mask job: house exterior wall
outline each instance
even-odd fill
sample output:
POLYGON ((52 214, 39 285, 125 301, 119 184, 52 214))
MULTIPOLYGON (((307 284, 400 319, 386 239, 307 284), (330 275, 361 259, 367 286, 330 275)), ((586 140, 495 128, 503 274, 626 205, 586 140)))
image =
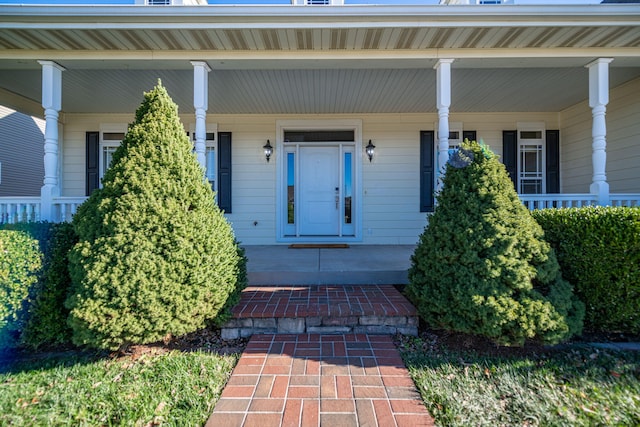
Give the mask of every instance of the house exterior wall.
MULTIPOLYGON (((611 90, 606 114, 607 128, 607 160, 606 171, 611 193, 634 193, 638 191, 638 182, 640 182, 640 114, 640 79, 635 79, 611 90)), ((587 100, 561 112, 561 153, 562 193, 587 193, 592 180, 592 157, 591 142, 592 114, 587 100)))
POLYGON ((614 90, 608 110, 608 137, 607 150, 608 154, 607 167, 607 179, 610 185, 610 191, 614 193, 637 193, 640 180, 640 79, 636 79, 614 90))
MULTIPOLYGON (((233 213, 227 215, 234 228, 237 238, 244 244, 276 244, 276 215, 277 163, 274 158, 281 154, 276 151, 269 164, 265 160, 262 148, 267 139, 276 141, 276 122, 280 120, 318 120, 357 119, 362 121, 362 141, 366 143, 370 138, 376 146, 376 153, 371 164, 362 152, 362 207, 363 244, 415 244, 426 223, 426 215, 419 210, 419 145, 421 130, 433 130, 438 119, 436 114, 356 114, 350 115, 207 115, 207 123, 216 123, 219 132, 232 132, 232 159, 233 213)), ((85 191, 85 132, 120 126, 124 129, 134 115, 76 115, 66 114, 63 141, 64 158, 62 179, 63 196, 83 196, 85 191)), ((559 125, 557 113, 493 113, 461 114, 451 113, 451 122, 462 122, 464 130, 472 130, 500 156, 502 151, 502 131, 516 129, 518 122, 544 122, 547 129, 557 129, 559 125)), ((187 129, 195 122, 194 115, 181 115, 187 129)))
POLYGON ((45 121, 41 119, 20 113, 8 107, 0 106, 0 196, 39 196, 44 176, 44 137, 45 121))

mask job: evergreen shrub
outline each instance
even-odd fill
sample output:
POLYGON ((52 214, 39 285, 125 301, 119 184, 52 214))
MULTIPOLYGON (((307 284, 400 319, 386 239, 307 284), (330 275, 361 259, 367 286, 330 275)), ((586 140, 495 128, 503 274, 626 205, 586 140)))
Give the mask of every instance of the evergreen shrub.
POLYGON ((26 232, 11 230, 0 230, 0 348, 13 347, 17 342, 19 334, 22 329, 24 319, 23 315, 24 307, 28 299, 30 288, 36 283, 42 261, 42 256, 37 240, 32 239, 26 232))
POLYGON ((550 209, 533 212, 533 216, 540 224, 544 230, 546 239, 556 251, 564 277, 574 285, 576 295, 586 304, 585 329, 596 332, 605 332, 640 333, 640 207, 629 208, 621 207, 585 207, 566 209, 550 209))
POLYGON ((0 229, 5 230, 11 230, 23 232, 31 238, 37 241, 41 252, 44 254, 49 250, 49 243, 56 223, 45 221, 39 221, 37 222, 22 222, 1 224, 0 229))
POLYGON ((64 305, 71 283, 68 267, 68 253, 78 240, 71 223, 60 223, 51 225, 51 237, 47 245, 48 249, 44 253, 43 269, 32 297, 33 301, 30 306, 28 319, 22 335, 22 342, 32 348, 37 348, 44 345, 52 345, 65 344, 71 342, 71 330, 67 323, 69 311, 64 305))
POLYGON ((420 238, 412 258, 407 293, 416 306, 421 317, 432 327, 485 336, 502 345, 522 345, 527 338, 550 344, 560 342, 581 332, 584 310, 584 306, 573 294, 570 284, 562 279, 554 252, 543 239, 543 231, 520 201, 504 166, 486 146, 466 141, 452 156, 446 167, 442 190, 437 197, 437 206, 420 238))
POLYGON ((135 343, 147 343, 194 331, 214 321, 224 308, 228 298, 244 286, 242 274, 245 260, 238 247, 231 227, 214 201, 214 195, 192 151, 193 147, 178 117, 177 107, 161 84, 146 94, 121 145, 114 154, 111 166, 106 172, 102 184, 78 210, 72 221, 79 240, 69 254, 72 288, 66 303, 69 310, 74 343, 100 348, 119 349, 135 343))

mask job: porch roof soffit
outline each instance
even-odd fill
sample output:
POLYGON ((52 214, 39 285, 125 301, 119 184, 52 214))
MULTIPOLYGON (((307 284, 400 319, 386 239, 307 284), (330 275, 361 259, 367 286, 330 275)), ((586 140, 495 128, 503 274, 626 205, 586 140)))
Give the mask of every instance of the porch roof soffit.
POLYGON ((349 6, 318 8, 298 8, 287 6, 239 6, 161 7, 121 6, 117 7, 89 6, 0 6, 0 55, 5 58, 32 58, 48 53, 71 59, 90 55, 114 57, 173 58, 200 53, 200 58, 266 56, 298 57, 302 54, 310 58, 327 55, 331 58, 361 57, 368 58, 392 55, 402 58, 483 57, 508 57, 517 52, 520 57, 564 57, 574 55, 603 56, 610 50, 620 56, 640 56, 640 8, 630 5, 566 6, 506 6, 495 8, 476 6, 453 7, 431 6, 349 6))
MULTIPOLYGON (((435 112, 436 80, 434 70, 425 68, 387 69, 243 70, 220 70, 214 68, 208 79, 209 114, 300 114, 429 113, 435 112)), ((581 66, 549 68, 453 68, 452 73, 452 97, 451 112, 559 112, 588 98, 588 72, 581 66)), ((191 113, 193 109, 193 70, 150 69, 146 70, 122 70, 118 69, 82 70, 67 68, 62 81, 62 109, 64 113, 130 113, 135 111, 143 92, 149 90, 160 78, 182 113, 191 113)), ((41 72, 37 70, 0 70, 0 105, 8 92, 39 103, 41 93, 41 72)), ((640 78, 640 67, 610 68, 610 87, 616 87, 630 80, 640 78)))
POLYGON ((605 6, 485 7, 389 6, 298 8, 287 6, 181 7, 99 6, 0 6, 0 88, 27 101, 39 102, 41 88, 39 59, 53 60, 66 68, 63 78, 63 113, 130 113, 139 104, 139 95, 161 78, 184 113, 193 109, 193 60, 206 61, 213 70, 209 77, 210 114, 343 113, 390 113, 435 112, 435 76, 432 68, 439 58, 454 58, 452 112, 495 111, 559 111, 587 98, 585 65, 599 57, 611 57, 611 88, 640 76, 640 7, 619 5, 605 6))

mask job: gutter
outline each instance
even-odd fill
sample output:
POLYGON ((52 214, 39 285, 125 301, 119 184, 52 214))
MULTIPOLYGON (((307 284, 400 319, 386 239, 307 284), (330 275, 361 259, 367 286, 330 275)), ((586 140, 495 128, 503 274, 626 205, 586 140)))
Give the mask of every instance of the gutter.
POLYGON ((0 5, 0 17, 43 17, 56 18, 60 17, 143 18, 171 17, 175 18, 188 17, 222 17, 226 18, 259 17, 297 17, 302 19, 323 17, 340 19, 344 17, 365 19, 369 18, 408 17, 429 17, 454 19, 462 17, 487 17, 517 19, 551 17, 586 17, 602 17, 640 16, 640 6, 632 4, 566 5, 502 5, 498 6, 474 5, 361 5, 302 7, 287 5, 217 5, 195 6, 99 5, 37 5, 25 4, 17 5, 0 5))
POLYGON ((479 28, 486 27, 496 27, 613 26, 640 26, 640 8, 636 5, 552 5, 546 6, 504 5, 497 7, 489 7, 485 5, 457 6, 430 5, 426 6, 410 6, 364 5, 305 7, 261 5, 253 6, 155 6, 121 5, 117 7, 98 5, 38 5, 0 5, 0 28, 9 29, 222 29, 383 28, 395 27, 406 28, 441 28, 467 26, 479 28))

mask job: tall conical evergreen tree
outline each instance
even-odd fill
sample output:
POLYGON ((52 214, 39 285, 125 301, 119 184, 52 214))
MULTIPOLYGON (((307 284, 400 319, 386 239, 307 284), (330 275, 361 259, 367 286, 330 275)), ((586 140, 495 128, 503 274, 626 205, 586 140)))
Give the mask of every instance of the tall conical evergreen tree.
POLYGON ((199 329, 218 315, 230 296, 235 295, 245 285, 244 266, 245 260, 238 247, 230 225, 214 202, 214 196, 192 151, 192 146, 178 117, 177 107, 160 84, 146 94, 121 145, 114 154, 111 166, 106 172, 102 184, 78 210, 72 221, 80 241, 70 253, 71 292, 66 304, 71 311, 69 322, 73 329, 73 342, 93 347, 115 349, 134 343, 148 343, 173 335, 180 335, 199 329))
POLYGON ((521 346, 527 338, 547 343, 557 343, 581 332, 585 306, 573 296, 571 285, 562 279, 557 260, 553 251, 543 239, 543 231, 521 202, 504 167, 488 148, 475 142, 464 142, 447 165, 442 190, 437 198, 437 207, 422 235, 412 258, 407 293, 416 305, 421 316, 432 327, 485 336, 500 344, 521 346))

